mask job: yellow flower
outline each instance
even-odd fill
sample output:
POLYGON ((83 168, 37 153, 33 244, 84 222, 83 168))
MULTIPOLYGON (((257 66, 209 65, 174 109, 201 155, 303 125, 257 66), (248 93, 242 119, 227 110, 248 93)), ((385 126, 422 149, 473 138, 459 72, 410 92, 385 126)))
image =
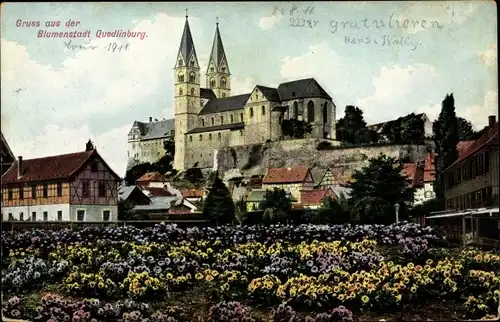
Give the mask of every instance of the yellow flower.
POLYGON ((196 272, 195 278, 198 280, 200 280, 204 278, 204 275, 202 273, 198 272, 197 274, 196 272))
POLYGON ((432 265, 433 264, 433 260, 431 259, 427 259, 426 262, 427 265, 432 265))
POLYGON ((364 304, 365 302, 365 304, 369 302, 369 300, 370 300, 368 296, 364 295, 361 299, 364 304))

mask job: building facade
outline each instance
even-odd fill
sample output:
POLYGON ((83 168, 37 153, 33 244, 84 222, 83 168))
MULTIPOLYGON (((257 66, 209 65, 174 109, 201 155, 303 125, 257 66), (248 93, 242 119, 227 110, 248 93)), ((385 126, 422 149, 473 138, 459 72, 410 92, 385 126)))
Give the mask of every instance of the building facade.
MULTIPOLYGON (((249 93, 233 95, 231 91, 231 73, 217 23, 212 49, 205 74, 205 84, 202 88, 201 72, 187 16, 174 69, 174 83, 175 117, 171 122, 175 138, 175 148, 174 169, 181 170, 193 167, 212 168, 214 164, 215 151, 222 147, 247 145, 275 141, 282 139, 281 126, 283 120, 294 118, 309 122, 314 130, 307 137, 335 139, 336 107, 331 97, 314 78, 298 80, 281 84, 275 88, 258 85, 249 93)), ((146 154, 152 158, 157 158, 162 154, 155 150, 151 156, 147 149, 146 131, 140 129, 143 123, 135 122, 129 136, 129 156, 141 161, 146 159, 146 154)))
POLYGON ((117 219, 117 203, 118 185, 120 178, 106 163, 92 146, 87 145, 87 150, 83 152, 26 160, 20 156, 17 161, 2 177, 1 195, 2 199, 2 220, 60 221, 113 221, 117 219))
POLYGON ((449 167, 443 173, 445 184, 445 204, 447 210, 456 210, 485 207, 491 202, 493 198, 498 198, 499 194, 499 175, 498 125, 495 116, 490 116, 488 121, 489 127, 478 140, 471 144, 461 156, 449 167))
POLYGON ((294 202, 301 203, 301 191, 306 190, 314 190, 314 181, 308 167, 294 167, 292 168, 269 168, 262 182, 262 188, 266 190, 281 189, 289 193, 293 199, 294 202))

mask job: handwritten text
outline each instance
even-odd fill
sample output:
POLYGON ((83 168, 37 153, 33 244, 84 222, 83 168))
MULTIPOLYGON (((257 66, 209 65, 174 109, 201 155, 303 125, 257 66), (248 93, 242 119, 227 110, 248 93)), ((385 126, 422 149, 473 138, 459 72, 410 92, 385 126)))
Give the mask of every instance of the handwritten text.
POLYGON ((408 36, 384 35, 382 36, 345 36, 343 41, 347 44, 356 45, 371 45, 369 44, 377 45, 383 47, 393 47, 391 48, 400 47, 404 47, 409 48, 413 51, 423 44, 419 42, 414 40, 408 36))

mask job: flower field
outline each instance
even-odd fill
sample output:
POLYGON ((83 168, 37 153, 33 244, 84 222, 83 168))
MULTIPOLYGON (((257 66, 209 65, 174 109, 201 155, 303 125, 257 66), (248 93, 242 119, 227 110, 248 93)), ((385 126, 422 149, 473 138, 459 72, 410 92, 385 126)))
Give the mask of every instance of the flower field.
POLYGON ((457 302, 468 318, 480 318, 489 315, 496 315, 500 300, 500 254, 472 249, 454 249, 446 247, 446 241, 430 228, 406 223, 392 226, 374 225, 355 226, 347 225, 328 226, 312 225, 288 226, 284 225, 243 227, 193 228, 182 229, 174 225, 157 225, 151 228, 139 229, 133 227, 50 231, 2 232, 3 268, 2 272, 3 312, 4 317, 37 321, 234 321, 354 321, 367 312, 388 312, 435 302, 457 302), (203 297, 207 300, 201 304, 196 300, 203 297))

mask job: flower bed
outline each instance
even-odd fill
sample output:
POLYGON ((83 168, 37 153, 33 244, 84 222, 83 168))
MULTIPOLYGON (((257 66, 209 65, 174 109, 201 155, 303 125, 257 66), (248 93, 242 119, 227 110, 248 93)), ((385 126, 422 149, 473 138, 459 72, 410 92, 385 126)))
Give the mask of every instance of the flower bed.
POLYGON ((202 228, 182 229, 167 224, 141 230, 132 227, 99 229, 91 228, 53 232, 36 230, 18 233, 2 233, 4 251, 8 251, 5 262, 8 268, 2 272, 4 294, 15 297, 4 304, 4 316, 15 318, 28 317, 36 321, 76 319, 84 321, 113 319, 147 321, 193 321, 191 316, 184 316, 175 309, 163 307, 161 303, 188 290, 199 290, 210 298, 212 305, 203 319, 210 321, 255 321, 251 307, 273 307, 273 321, 347 321, 360 312, 392 310, 403 306, 425 304, 428 299, 446 299, 462 303, 471 317, 481 317, 487 314, 495 314, 500 300, 500 255, 472 249, 457 250, 441 248, 445 241, 430 228, 412 224, 386 226, 317 226, 311 225, 291 226, 281 225, 271 226, 202 228), (36 310, 25 310, 19 297, 56 284, 59 293, 46 295, 36 310), (52 246, 46 239, 56 241, 52 246))

